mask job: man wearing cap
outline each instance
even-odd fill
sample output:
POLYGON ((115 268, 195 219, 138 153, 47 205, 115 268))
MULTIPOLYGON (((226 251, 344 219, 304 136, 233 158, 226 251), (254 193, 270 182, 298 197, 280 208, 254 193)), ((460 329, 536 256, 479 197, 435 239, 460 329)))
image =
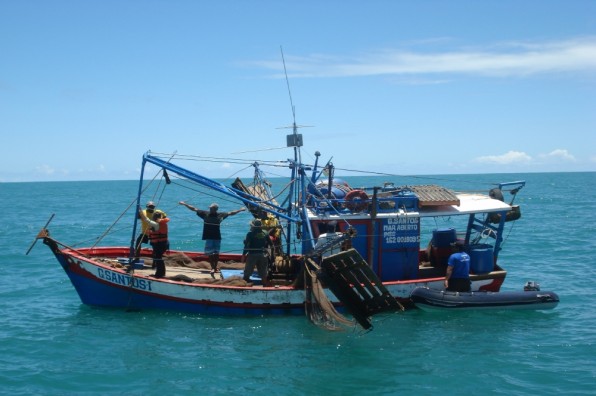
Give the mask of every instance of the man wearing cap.
POLYGON ((193 211, 204 221, 202 240, 205 240, 205 254, 209 255, 209 260, 211 267, 211 275, 219 271, 217 267, 218 263, 222 237, 220 227, 221 222, 228 217, 236 214, 247 209, 243 208, 228 212, 218 212, 218 206, 216 203, 212 203, 209 207, 209 211, 202 210, 194 207, 180 200, 179 204, 184 206, 193 211))
POLYGON ((137 237, 135 245, 135 259, 138 259, 140 257, 140 253, 141 245, 149 243, 149 233, 151 227, 149 223, 146 219, 152 219, 155 212, 156 213, 160 213, 164 218, 167 217, 165 212, 161 210, 157 209, 155 204, 152 200, 146 203, 146 208, 139 213, 139 217, 141 221, 141 234, 137 237))
POLYGON ((165 217, 162 212, 154 212, 151 218, 147 217, 144 210, 139 210, 139 215, 143 221, 146 221, 149 225, 148 235, 153 250, 152 255, 153 267, 157 270, 153 276, 156 278, 163 278, 166 274, 165 263, 163 257, 165 253, 169 250, 168 227, 169 218, 165 217))
POLYGON ((469 277, 470 257, 464 250, 464 242, 459 240, 451 244, 454 251, 450 256, 448 260, 448 264, 444 283, 446 290, 450 291, 465 292, 469 292, 471 289, 471 283, 469 277))
POLYGON ((281 233, 281 227, 278 220, 270 213, 268 213, 261 209, 259 209, 257 213, 257 218, 261 221, 263 230, 268 233, 270 239, 273 247, 271 253, 271 259, 276 256, 280 254, 281 250, 281 241, 280 237, 281 233))
POLYGON ((246 282, 250 282, 250 278, 256 265, 258 273, 262 280, 263 286, 270 286, 270 283, 268 279, 268 264, 269 262, 267 254, 268 249, 272 246, 272 243, 267 232, 263 230, 261 220, 255 219, 251 224, 251 228, 244 241, 244 247, 242 261, 245 262, 244 274, 243 278, 246 282))

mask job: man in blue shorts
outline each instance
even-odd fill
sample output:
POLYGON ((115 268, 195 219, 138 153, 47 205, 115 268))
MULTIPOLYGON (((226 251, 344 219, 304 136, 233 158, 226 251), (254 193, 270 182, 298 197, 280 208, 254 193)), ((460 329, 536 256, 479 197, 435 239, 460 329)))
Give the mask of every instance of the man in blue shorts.
POLYGON ((464 250, 464 245, 463 241, 457 241, 451 245, 453 246, 454 253, 450 255, 444 283, 446 290, 450 291, 465 292, 469 292, 471 289, 471 283, 469 277, 470 261, 470 257, 464 250))
POLYGON ((217 267, 219 259, 221 240, 221 236, 220 225, 223 220, 228 217, 236 214, 247 209, 243 208, 234 211, 218 213, 218 206, 216 203, 212 203, 207 211, 196 208, 180 200, 179 204, 184 206, 193 211, 204 221, 202 240, 205 240, 205 254, 209 255, 209 260, 211 267, 211 273, 214 277, 214 273, 219 271, 217 267))

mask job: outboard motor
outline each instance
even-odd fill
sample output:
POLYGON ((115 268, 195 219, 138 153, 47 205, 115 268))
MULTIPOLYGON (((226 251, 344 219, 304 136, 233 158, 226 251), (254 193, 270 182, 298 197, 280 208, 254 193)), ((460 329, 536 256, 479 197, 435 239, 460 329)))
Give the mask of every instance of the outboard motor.
POLYGON ((540 285, 536 282, 532 281, 528 281, 524 286, 524 291, 540 291, 540 285))
POLYGON ((500 200, 500 201, 504 202, 504 197, 501 189, 499 188, 494 188, 489 191, 489 196, 494 199, 500 200))

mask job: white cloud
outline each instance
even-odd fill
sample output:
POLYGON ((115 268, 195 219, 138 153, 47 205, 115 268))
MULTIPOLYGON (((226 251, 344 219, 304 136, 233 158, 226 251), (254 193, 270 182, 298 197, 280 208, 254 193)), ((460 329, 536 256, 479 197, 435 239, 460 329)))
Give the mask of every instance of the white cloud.
MULTIPOLYGON (((562 41, 525 43, 521 42, 500 43, 493 45, 487 50, 486 45, 481 49, 460 48, 444 51, 429 51, 425 49, 392 49, 374 52, 355 57, 344 57, 316 54, 304 57, 286 56, 287 69, 292 71, 293 77, 334 77, 392 75, 422 75, 444 73, 453 73, 479 75, 520 76, 559 72, 596 72, 596 37, 583 37, 562 41)), ((256 63, 268 69, 280 71, 279 61, 271 62, 265 61, 256 63)))
POLYGON ((47 175, 51 175, 55 173, 55 169, 46 164, 42 164, 44 165, 37 166, 36 169, 37 172, 40 173, 47 175))
POLYGON ((574 156, 570 154, 567 150, 563 149, 556 149, 551 152, 550 153, 541 155, 541 157, 547 160, 560 160, 568 162, 575 162, 576 160, 574 156))
POLYGON ((505 165, 517 163, 528 163, 532 161, 532 157, 527 154, 523 152, 515 151, 510 151, 506 153, 501 155, 496 155, 477 157, 475 161, 483 163, 505 165))

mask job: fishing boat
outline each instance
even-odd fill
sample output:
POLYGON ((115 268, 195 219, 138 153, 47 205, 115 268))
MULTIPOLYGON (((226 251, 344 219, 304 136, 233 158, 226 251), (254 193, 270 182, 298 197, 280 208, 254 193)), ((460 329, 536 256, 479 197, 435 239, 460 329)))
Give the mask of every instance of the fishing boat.
POLYGON ((231 183, 223 183, 194 171, 184 161, 197 159, 191 156, 148 152, 143 155, 138 191, 130 217, 130 244, 125 239, 121 246, 72 247, 51 237, 47 223, 36 237, 48 246, 69 278, 83 303, 94 306, 130 309, 159 309, 215 315, 306 315, 314 322, 330 328, 359 325, 366 329, 372 328, 372 315, 396 312, 413 307, 410 297, 415 288, 442 289, 451 244, 458 240, 463 241, 471 258, 471 283, 473 291, 498 292, 506 277, 506 271, 498 262, 507 228, 521 217, 520 206, 512 204, 516 195, 525 185, 524 181, 500 183, 482 192, 459 192, 434 184, 398 186, 392 181, 377 185, 356 187, 335 176, 336 169, 330 160, 319 164, 321 153, 315 152, 314 164, 302 162, 303 137, 294 121, 292 133, 286 136, 286 149, 293 151, 293 158, 276 163, 254 162, 254 177, 248 181, 237 178, 231 183), (165 255, 167 274, 164 278, 153 278, 151 249, 142 248, 140 259, 135 258, 139 222, 136 213, 146 201, 151 181, 143 179, 148 168, 156 169, 167 187, 173 177, 244 205, 254 217, 267 216, 275 221, 278 239, 269 256, 270 264, 266 283, 255 274, 249 284, 242 279, 241 240, 238 253, 222 253, 219 258, 220 272, 216 278, 209 270, 207 253, 197 251, 168 250, 165 255), (289 175, 278 188, 264 170, 268 165, 289 170, 289 175), (441 219, 449 219, 451 227, 437 227, 441 219), (508 204, 504 198, 507 191, 513 196, 508 204))
POLYGON ((547 310, 555 308, 559 302, 559 297, 555 292, 549 291, 542 291, 538 288, 526 288, 522 291, 506 291, 494 292, 486 291, 464 292, 454 292, 428 288, 430 287, 418 287, 411 292, 411 299, 416 307, 427 311, 442 310, 516 310, 520 309, 529 310, 547 310))

